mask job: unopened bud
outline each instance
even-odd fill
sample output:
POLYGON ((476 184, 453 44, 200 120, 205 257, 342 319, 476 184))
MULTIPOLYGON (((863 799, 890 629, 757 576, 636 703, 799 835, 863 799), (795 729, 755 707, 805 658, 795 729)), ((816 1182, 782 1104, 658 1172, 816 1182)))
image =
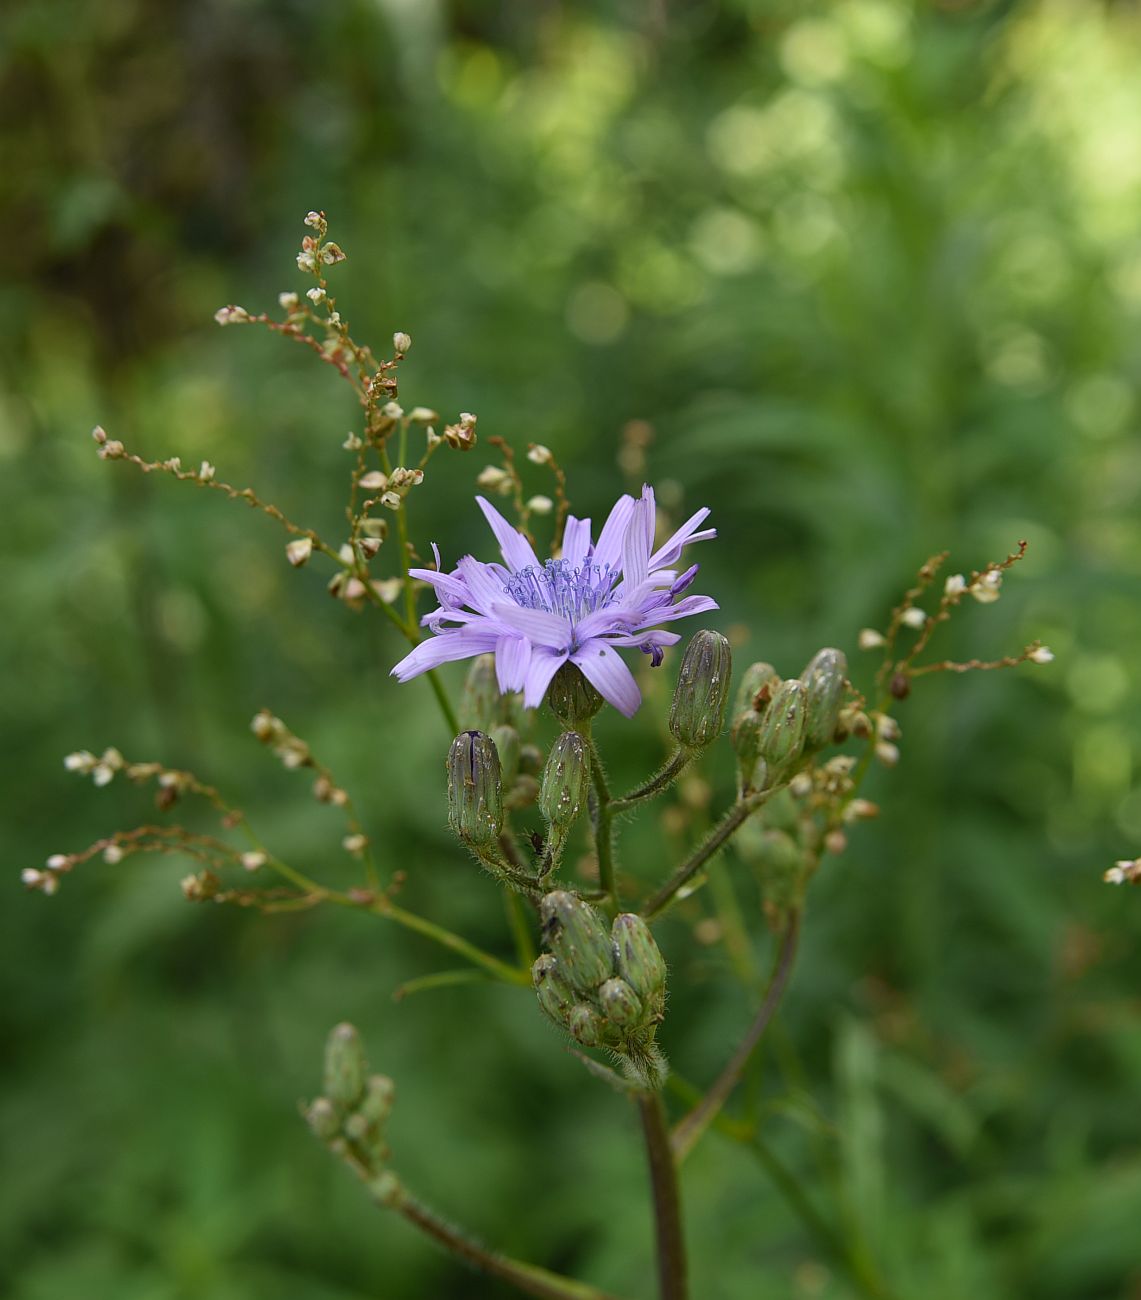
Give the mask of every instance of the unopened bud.
POLYGON ((805 744, 811 748, 822 748, 833 741, 839 716, 847 670, 846 656, 839 649, 825 648, 818 652, 808 664, 801 677, 806 693, 805 716, 805 744))
POLYGON ((548 689, 547 702, 555 716, 566 726, 575 727, 595 716, 602 707, 603 698, 587 680, 576 666, 568 662, 563 664, 556 672, 548 689))
POLYGON ((460 722, 467 728, 488 731, 501 720, 500 695, 493 654, 484 654, 476 657, 473 661, 463 688, 460 711, 460 722))
POLYGON ((527 459, 532 463, 539 465, 545 465, 550 463, 552 459, 552 454, 548 447, 541 444, 532 444, 527 453, 527 459))
POLYGON ((403 355, 410 351, 412 344, 412 339, 408 333, 401 331, 394 332, 393 339, 392 339, 394 351, 399 355, 403 355))
POLYGON ((583 1046, 600 1046, 613 1036, 608 1034, 606 1025, 601 1015, 591 1005, 579 1003, 572 1007, 569 1015, 568 1026, 573 1037, 583 1046))
POLYGON ((764 662, 755 662, 745 669, 739 685, 735 702, 735 713, 751 710, 762 713, 771 696, 772 691, 781 679, 772 664, 764 662))
POLYGON ((365 1093, 359 1107, 359 1114, 371 1125, 381 1125, 390 1114, 395 1096, 395 1086, 392 1079, 383 1075, 371 1075, 366 1082, 365 1093))
POLYGON ((553 1020, 565 1028, 568 1024, 570 1010, 578 996, 563 977, 557 959, 548 952, 540 955, 532 965, 532 980, 540 1007, 553 1020))
POLYGON ((650 1008, 659 1008, 663 1000, 666 981, 666 965, 648 924, 638 915, 631 913, 619 914, 613 923, 611 934, 615 952, 618 975, 627 982, 650 1008))
POLYGON ((883 647, 887 644, 884 637, 879 631, 869 628, 864 628, 859 632, 857 640, 858 648, 865 651, 883 647))
POLYGON ((305 1111, 305 1118, 314 1134, 322 1141, 329 1141, 339 1132, 340 1122, 336 1108, 328 1098, 318 1096, 305 1111))
POLYGON ((577 731, 568 731, 560 735, 551 750, 544 768, 540 792, 540 808, 548 823, 560 829, 566 829, 575 821, 585 804, 590 784, 590 765, 589 752, 584 738, 577 731))
POLYGON ((600 915, 593 907, 575 894, 560 890, 546 894, 540 904, 543 943, 558 962, 560 972, 573 989, 584 994, 593 990, 613 974, 614 955, 611 940, 600 915))
POLYGON ((759 756, 765 759, 774 775, 795 761, 800 755, 804 745, 806 721, 806 689, 800 680, 783 681, 776 690, 762 721, 758 738, 759 756))
POLYGON ((640 1026, 644 1021, 644 1013, 641 1001, 629 983, 620 977, 613 977, 602 984, 598 990, 599 1005, 606 1019, 619 1028, 626 1029, 640 1026))
POLYGON ((506 787, 512 784, 519 772, 521 743, 518 731, 510 725, 504 724, 492 729, 490 734, 500 759, 502 785, 506 787))
POLYGON ((366 1065, 363 1048, 358 1031, 353 1025, 345 1022, 336 1026, 328 1036, 325 1054, 324 1091, 334 1104, 343 1108, 354 1107, 360 1099, 364 1090, 366 1065))
POLYGON ((481 731, 468 731, 460 734, 452 744, 448 759, 448 815, 450 827, 457 836, 470 846, 484 846, 492 844, 497 840, 503 825, 502 789, 500 761, 493 741, 481 731))
POLYGON ((701 749, 710 744, 722 731, 728 702, 731 674, 731 652, 728 640, 718 632, 702 629, 689 640, 683 659, 669 717, 669 730, 680 744, 691 749, 701 749))

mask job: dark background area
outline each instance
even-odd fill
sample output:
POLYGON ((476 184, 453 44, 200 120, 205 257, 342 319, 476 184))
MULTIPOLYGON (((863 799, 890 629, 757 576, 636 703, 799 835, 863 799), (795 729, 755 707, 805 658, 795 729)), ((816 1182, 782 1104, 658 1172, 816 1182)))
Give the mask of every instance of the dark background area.
MULTIPOLYGON (((1141 1295, 1139 895, 1102 884, 1103 868, 1140 850, 1141 449, 1137 437, 1141 82, 1136 7, 1093 3, 513 3, 28 0, 0 16, 0 440, 3 901, 0 1288, 15 1300, 297 1300, 502 1295, 378 1212, 305 1131, 296 1104, 317 1090, 324 1032, 349 1017, 399 1088, 391 1144, 408 1183, 491 1242, 628 1295, 648 1293, 649 1227, 642 1156, 624 1100, 588 1079, 520 990, 476 985, 391 1000, 400 981, 448 965, 429 945, 375 919, 332 910, 279 918, 185 903, 179 862, 92 863, 51 899, 22 893, 19 871, 149 815, 145 795, 117 783, 99 792, 61 768, 66 751, 107 746, 195 770, 245 808, 285 857, 335 882, 353 878, 338 819, 257 746, 247 721, 268 706, 309 741, 355 796, 384 863, 408 868, 407 904, 509 953, 501 900, 445 833, 442 759, 448 740, 423 682, 399 688, 386 673, 403 649, 380 617, 329 601, 318 564, 290 571, 275 526, 233 503, 96 459, 87 432, 97 421, 143 455, 201 461, 337 538, 354 405, 332 372, 278 338, 211 324, 223 302, 274 310, 278 291, 305 287, 293 264, 306 210, 323 207, 350 261, 333 271, 341 310, 381 353, 397 328, 415 340, 400 383, 404 404, 478 412, 480 433, 548 444, 567 468, 576 513, 596 516, 642 478, 619 456, 631 420, 653 429, 645 473, 675 514, 710 504, 721 536, 699 555, 721 628, 749 629, 737 662, 764 657, 792 676, 822 643, 844 646, 865 686, 856 630, 880 623, 925 557, 948 546, 953 573, 1031 544, 995 607, 967 606, 938 646, 956 657, 1001 655, 1041 636, 1058 656, 1050 667, 923 683, 901 709, 903 760, 868 785, 884 810, 814 882, 802 951, 774 1047, 754 1080, 767 1136, 827 1215, 877 1258, 900 1298, 1110 1300, 1141 1295)), ((710 1134, 684 1173, 697 1297, 852 1296, 748 1152, 710 1134)), ((664 1047, 686 1078, 712 1079, 750 1014, 721 949, 693 943, 700 903, 660 927, 674 973, 664 1047)), ((414 539, 451 557, 489 542, 470 496, 486 445, 469 456, 440 456, 412 508, 414 539)), ((670 664, 636 722, 601 728, 615 771, 633 780, 657 759, 670 664)), ((623 859, 652 880, 663 842, 652 818, 630 830, 623 859)), ((725 751, 708 768, 717 801, 732 792, 725 751)))

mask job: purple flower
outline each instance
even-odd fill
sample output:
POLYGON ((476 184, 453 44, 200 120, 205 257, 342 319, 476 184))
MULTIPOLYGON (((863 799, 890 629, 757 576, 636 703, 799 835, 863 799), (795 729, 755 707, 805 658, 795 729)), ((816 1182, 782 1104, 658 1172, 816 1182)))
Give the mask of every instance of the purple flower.
POLYGON ((592 541, 590 519, 567 518, 560 559, 540 563, 530 543, 483 497, 476 498, 500 546, 505 565, 462 557, 453 573, 440 572, 439 551, 433 546, 437 569, 410 569, 410 575, 433 585, 440 606, 421 620, 435 635, 417 646, 391 670, 401 682, 444 663, 493 651, 501 692, 522 691, 526 707, 539 707, 555 672, 567 660, 576 665, 600 694, 624 715, 632 716, 640 704, 640 690, 617 648, 636 647, 651 655, 654 666, 662 662, 663 648, 681 639, 676 633, 657 629, 659 624, 718 608, 711 597, 696 595, 675 599, 690 586, 699 568, 695 564, 680 574, 675 567, 686 544, 715 537, 715 529, 698 530, 710 512, 706 507, 696 512, 662 547, 652 552, 655 517, 654 493, 647 485, 638 500, 624 494, 613 507, 596 542, 592 541))

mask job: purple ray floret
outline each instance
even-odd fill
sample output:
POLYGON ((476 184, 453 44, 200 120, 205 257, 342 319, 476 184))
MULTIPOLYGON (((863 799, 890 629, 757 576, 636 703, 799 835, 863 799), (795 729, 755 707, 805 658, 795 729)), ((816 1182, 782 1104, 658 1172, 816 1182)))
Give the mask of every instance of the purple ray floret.
POLYGON ((651 655, 654 667, 662 661, 664 647, 675 644, 680 636, 657 625, 718 608, 708 596, 682 594, 692 583, 699 568, 695 564, 681 573, 674 567, 686 545, 715 537, 715 530, 700 527, 711 512, 702 507, 656 551, 652 551, 655 522, 654 492, 647 485, 638 499, 624 494, 614 506, 594 543, 589 519, 567 518, 560 558, 540 563, 530 543, 482 496, 476 499, 498 541, 505 564, 483 563, 466 554, 451 574, 435 569, 410 569, 410 575, 432 585, 440 605, 421 620, 434 635, 411 650, 391 671, 402 682, 447 662, 493 652, 501 692, 522 691, 526 707, 539 707, 554 673, 566 662, 574 663, 605 699, 626 716, 632 716, 640 704, 640 691, 618 648, 636 647, 651 655))

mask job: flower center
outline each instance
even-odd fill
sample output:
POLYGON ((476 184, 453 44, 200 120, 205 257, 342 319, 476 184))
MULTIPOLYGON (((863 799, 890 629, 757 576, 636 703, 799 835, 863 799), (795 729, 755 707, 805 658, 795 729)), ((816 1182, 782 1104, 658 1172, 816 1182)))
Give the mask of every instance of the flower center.
POLYGON ((520 607, 543 610, 566 618, 573 625, 587 615, 607 606, 611 602, 612 592, 619 575, 608 565, 599 565, 588 560, 576 568, 565 560, 550 560, 541 566, 529 565, 513 574, 505 585, 506 592, 520 607))

